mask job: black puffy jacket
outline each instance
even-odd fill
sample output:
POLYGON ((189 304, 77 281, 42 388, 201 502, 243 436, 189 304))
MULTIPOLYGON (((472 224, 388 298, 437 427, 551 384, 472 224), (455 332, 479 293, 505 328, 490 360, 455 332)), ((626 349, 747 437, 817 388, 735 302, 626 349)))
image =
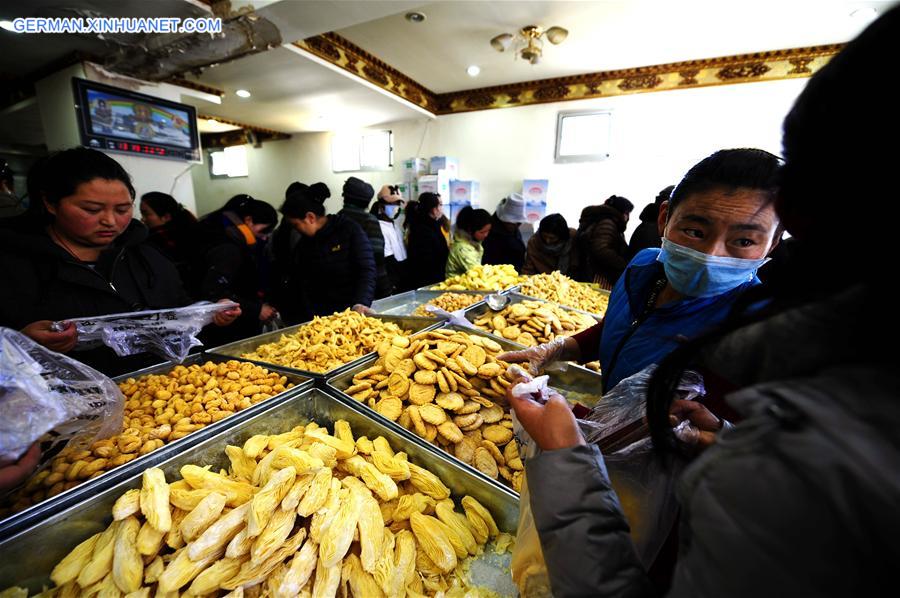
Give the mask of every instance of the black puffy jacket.
POLYGON ((351 205, 345 205, 339 214, 357 223, 363 230, 370 242, 376 269, 375 297, 380 298, 390 295, 393 286, 387 273, 385 261, 385 240, 377 217, 364 209, 351 205))
POLYGON ((408 249, 408 266, 409 286, 414 289, 444 281, 445 271, 449 250, 448 243, 442 231, 441 222, 425 217, 415 219, 409 222, 408 249))
MULTIPOLYGON (((0 286, 0 325, 16 329, 38 320, 60 320, 150 309, 157 309, 182 306, 191 302, 184 290, 175 266, 146 241, 148 231, 137 219, 133 221, 102 255, 94 268, 77 261, 70 254, 53 242, 42 229, 4 228, 0 233, 0 268, 5 274, 4 284, 0 286)), ((85 351, 72 351, 71 356, 111 376, 133 371, 163 361, 160 357, 148 354, 120 358, 109 348, 102 347, 85 351)))
POLYGON ((277 306, 287 322, 296 323, 306 321, 317 315, 329 315, 357 304, 370 305, 374 298, 376 269, 371 246, 368 238, 359 225, 341 214, 329 215, 327 224, 313 237, 303 237, 295 248, 285 304, 277 306))
POLYGON ((522 271, 525 260, 526 247, 518 226, 511 232, 507 230, 502 221, 494 214, 492 218, 492 224, 489 234, 482 243, 484 254, 482 260, 482 264, 512 264, 518 272, 522 271))

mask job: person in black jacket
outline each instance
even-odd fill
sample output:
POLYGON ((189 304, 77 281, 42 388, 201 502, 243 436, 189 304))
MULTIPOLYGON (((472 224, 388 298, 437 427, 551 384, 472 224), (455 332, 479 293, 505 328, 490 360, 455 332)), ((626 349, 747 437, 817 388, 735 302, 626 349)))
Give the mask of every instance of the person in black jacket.
POLYGON ((149 229, 148 242, 155 246, 160 252, 176 265, 183 283, 187 284, 192 274, 191 265, 196 248, 195 243, 197 232, 197 218, 170 195, 162 192, 150 192, 142 195, 140 204, 141 220, 149 229))
POLYGON ((288 196, 281 208, 282 214, 303 236, 295 249, 286 292, 280 296, 284 299, 277 305, 287 323, 305 322, 315 316, 329 315, 351 307, 370 306, 374 298, 376 269, 371 244, 360 226, 343 214, 326 215, 323 198, 307 191, 288 196))
POLYGON ((417 201, 412 201, 407 205, 404 225, 407 229, 408 274, 409 278, 407 287, 414 289, 438 283, 444 280, 446 264, 449 253, 447 238, 442 231, 443 214, 439 194, 427 192, 421 194, 417 201))
POLYGON ((363 230, 369 239, 371 245, 376 267, 376 277, 375 298, 382 298, 391 294, 392 285, 386 269, 384 252, 385 242, 381 228, 377 217, 367 211, 369 205, 374 195, 374 190, 371 185, 355 177, 349 177, 344 184, 342 191, 344 205, 339 214, 357 223, 363 230))
POLYGON ((660 191, 655 199, 654 203, 644 207, 640 214, 640 223, 632 235, 629 245, 629 253, 632 259, 640 250, 648 248, 657 248, 661 247, 662 241, 659 230, 658 222, 659 210, 662 203, 669 200, 671 194, 675 187, 669 186, 660 191))
MULTIPOLYGON (((54 154, 38 162, 28 174, 28 190, 32 201, 26 214, 4 222, 5 229, 0 236, 0 266, 6 279, 0 289, 0 325, 18 329, 35 341, 55 351, 69 353, 78 342, 74 324, 55 332, 50 326, 55 321, 108 314, 183 306, 190 302, 174 265, 147 242, 147 227, 132 218, 134 191, 129 175, 115 160, 96 150, 76 148, 54 154)), ((158 356, 146 354, 120 358, 109 348, 103 346, 95 349, 72 351, 73 357, 111 376, 133 371, 160 361, 158 356)), ((217 314, 215 322, 220 325, 230 324, 240 313, 240 309, 217 314)))
POLYGON ((195 295, 200 299, 210 300, 215 297, 228 297, 241 305, 242 315, 235 324, 227 329, 206 331, 205 342, 213 346, 257 335, 262 332, 262 324, 276 315, 276 310, 263 300, 263 283, 260 269, 261 247, 277 222, 277 212, 270 204, 247 195, 238 195, 231 198, 224 207, 205 216, 198 225, 198 248, 193 279, 195 295))
POLYGON ((483 243, 484 251, 483 264, 512 264, 518 272, 522 271, 525 259, 526 247, 519 228, 521 224, 527 222, 525 203, 524 199, 519 193, 512 193, 501 201, 492 217, 492 226, 489 234, 483 243))
POLYGON ((576 240, 581 260, 581 270, 576 279, 583 282, 596 283, 605 289, 611 290, 628 264, 628 247, 624 234, 633 204, 624 197, 612 196, 601 206, 589 206, 584 208, 581 214, 576 240))

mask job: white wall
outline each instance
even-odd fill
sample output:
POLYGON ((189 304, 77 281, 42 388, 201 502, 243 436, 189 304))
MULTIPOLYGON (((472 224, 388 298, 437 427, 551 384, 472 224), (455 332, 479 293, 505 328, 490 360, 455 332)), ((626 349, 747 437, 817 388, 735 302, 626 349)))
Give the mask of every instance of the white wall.
MULTIPOLYGON (((122 77, 109 77, 101 70, 89 64, 84 65, 78 64, 36 82, 36 92, 48 149, 52 151, 70 148, 80 145, 80 141, 71 78, 76 77, 85 78, 165 99, 181 102, 181 94, 178 87, 167 84, 155 84, 122 77)), ((148 191, 161 191, 169 193, 190 210, 196 210, 192 177, 185 172, 192 166, 185 162, 110 152, 105 152, 120 163, 131 176, 138 198, 148 191)), ((137 210, 139 202, 135 202, 135 217, 139 217, 137 210)))
MULTIPOLYGON (((616 194, 628 197, 636 206, 627 235, 637 226, 641 208, 652 201, 661 188, 677 182, 690 166, 719 148, 756 147, 780 154, 781 122, 807 79, 778 81, 663 92, 476 112, 393 123, 380 127, 393 129, 396 167, 393 172, 355 173, 375 187, 401 181, 400 161, 415 156, 447 155, 459 158, 461 178, 481 181, 481 206, 492 211, 503 195, 520 190, 522 178, 546 178, 550 180, 548 213, 559 212, 575 227, 582 208, 616 194), (613 110, 612 157, 602 162, 554 164, 554 154, 557 112, 586 109, 609 109, 613 110)), ((332 173, 330 166, 330 135, 326 133, 296 134, 291 140, 265 143, 260 150, 248 146, 249 176, 241 179, 211 180, 205 165, 192 171, 200 214, 221 206, 233 194, 246 192, 279 206, 286 186, 296 179, 308 184, 323 180, 330 188, 333 196, 326 205, 331 212, 340 209, 340 186, 350 173, 332 173)))

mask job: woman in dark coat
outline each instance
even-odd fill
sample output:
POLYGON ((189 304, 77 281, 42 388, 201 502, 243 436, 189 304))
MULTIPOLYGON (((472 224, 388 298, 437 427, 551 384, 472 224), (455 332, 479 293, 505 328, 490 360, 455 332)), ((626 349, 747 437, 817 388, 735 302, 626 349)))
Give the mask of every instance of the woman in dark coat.
POLYGON ((263 323, 273 318, 277 311, 263 300, 264 285, 260 271, 261 247, 277 222, 277 213, 271 205, 248 195, 236 195, 224 207, 205 216, 198 225, 198 247, 192 280, 194 294, 201 299, 210 300, 215 297, 228 297, 241 305, 242 315, 234 325, 225 330, 209 330, 204 338, 205 343, 213 346, 261 334, 263 323))
POLYGON ((445 269, 449 251, 447 240, 442 231, 441 225, 442 213, 439 195, 432 193, 422 193, 417 202, 410 202, 407 208, 405 224, 408 230, 407 246, 409 282, 407 286, 411 288, 419 288, 443 281, 445 277, 445 269))
MULTIPOLYGON (((0 235, 0 265, 6 281, 0 288, 0 325, 18 329, 37 342, 53 350, 65 353, 111 376, 133 371, 160 361, 159 357, 149 354, 120 357, 107 347, 72 351, 77 342, 77 333, 73 324, 58 332, 51 329, 51 323, 69 319, 143 310, 183 306, 190 302, 174 265, 147 241, 147 227, 132 218, 134 191, 129 175, 115 160, 96 150, 78 148, 60 152, 38 162, 29 173, 28 188, 32 202, 27 213, 3 223, 7 227, 0 235)), ((218 313, 215 322, 221 326, 232 322, 241 311, 218 313)))
POLYGON ((629 252, 624 233, 633 204, 624 197, 612 196, 601 206, 589 206, 582 211, 577 238, 578 249, 582 258, 581 270, 577 280, 599 284, 603 288, 611 290, 629 262, 629 252))
POLYGON ((643 249, 650 248, 660 248, 662 243, 661 237, 659 233, 658 222, 658 218, 660 206, 663 202, 668 201, 675 186, 668 186, 659 192, 654 202, 644 207, 640 214, 640 223, 632 235, 629 245, 630 257, 634 257, 637 253, 643 249))
POLYGON ((277 306, 287 322, 297 323, 309 320, 314 316, 325 316, 351 307, 370 306, 374 298, 376 270, 371 244, 363 229, 351 219, 341 214, 327 215, 322 198, 306 191, 289 196, 281 208, 282 214, 303 236, 295 249, 286 291, 277 306))
POLYGON ((526 248, 519 226, 528 221, 526 215, 525 202, 521 195, 516 192, 502 199, 492 217, 492 225, 489 234, 483 242, 484 253, 482 263, 487 264, 512 264, 517 271, 521 272, 524 264, 526 248))
POLYGON ((176 266, 182 279, 183 284, 187 284, 191 275, 191 263, 196 252, 197 218, 170 195, 162 192, 150 192, 142 195, 140 204, 141 220, 149 229, 148 242, 152 244, 176 266))
POLYGON ((522 273, 528 275, 548 273, 558 271, 566 276, 578 271, 579 263, 577 249, 575 245, 576 231, 569 228, 565 219, 561 214, 551 214, 542 219, 538 228, 537 234, 533 235, 529 241, 522 273))

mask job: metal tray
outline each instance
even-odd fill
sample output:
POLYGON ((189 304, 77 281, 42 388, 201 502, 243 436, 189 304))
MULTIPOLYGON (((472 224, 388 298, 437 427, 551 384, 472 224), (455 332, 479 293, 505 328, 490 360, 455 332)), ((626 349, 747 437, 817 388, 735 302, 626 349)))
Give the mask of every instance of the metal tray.
MULTIPOLYGON (((247 361, 266 367, 275 371, 295 374, 315 379, 322 379, 336 375, 353 367, 358 363, 375 353, 371 353, 326 372, 321 373, 308 371, 258 360, 242 358, 241 355, 254 351, 261 345, 278 341, 282 335, 291 334, 310 322, 293 326, 241 340, 207 350, 206 354, 247 361)), ((387 322, 393 322, 403 329, 415 332, 432 329, 440 326, 441 322, 432 318, 426 318, 394 315, 370 314, 370 317, 377 318, 387 322)))
MULTIPOLYGON (((508 305, 506 306, 525 301, 537 301, 543 303, 550 303, 566 311, 575 312, 593 318, 597 323, 603 320, 602 316, 543 299, 529 296, 516 292, 511 292, 506 295, 510 298, 508 305)), ((485 303, 480 303, 471 306, 465 310, 465 317, 473 322, 478 317, 490 311, 490 307, 485 303)))
MULTIPOLYGON (((485 475, 472 466, 467 464, 396 423, 383 416, 363 403, 357 402, 344 392, 351 385, 354 375, 373 365, 378 360, 378 356, 371 356, 355 367, 336 376, 329 378, 326 385, 329 390, 352 404, 383 425, 393 430, 398 434, 411 439, 444 458, 452 461, 458 467, 464 469, 472 475, 508 493, 519 495, 502 481, 493 479, 485 475)), ((571 402, 590 408, 601 398, 602 380, 599 374, 580 366, 571 365, 564 371, 556 371, 548 372, 550 386, 571 402)), ((518 350, 524 347, 504 339, 495 337, 483 331, 455 325, 447 325, 441 329, 455 330, 492 339, 508 351, 518 350)))
POLYGON ((435 291, 415 290, 402 293, 385 298, 377 300, 372 304, 372 310, 379 314, 386 315, 409 316, 420 306, 428 303, 437 297, 446 293, 454 293, 470 295, 485 295, 485 292, 473 291, 435 291))
MULTIPOLYGON (((552 302, 563 307, 584 313, 585 313, 599 320, 603 318, 605 314, 597 314, 578 309, 545 299, 531 296, 524 293, 521 289, 521 284, 511 288, 509 292, 518 294, 529 299, 552 302)), ((609 299, 612 291, 600 288, 597 284, 592 283, 576 282, 581 285, 586 286, 592 290, 604 295, 609 299)))
MULTIPOLYGON (((215 434, 221 432, 245 419, 251 418, 269 405, 280 402, 309 388, 314 383, 310 379, 293 373, 279 372, 296 386, 194 432, 94 478, 1 520, 0 521, 0 539, 43 520, 58 512, 78 503, 85 501, 124 478, 133 475, 133 471, 140 471, 192 447, 203 439, 199 432, 215 434)), ((130 378, 138 378, 146 375, 167 372, 179 364, 165 362, 113 378, 118 383, 130 378)), ((227 358, 197 354, 191 354, 181 365, 189 365, 211 361, 217 363, 230 360, 227 358)))
MULTIPOLYGON (((202 438, 191 447, 151 464, 161 468, 170 482, 180 478, 179 470, 184 464, 212 465, 214 470, 229 465, 224 449, 227 444, 240 445, 252 435, 280 433, 311 420, 331 428, 334 420, 343 419, 350 424, 355 435, 371 437, 384 436, 395 451, 406 451, 410 461, 426 467, 441 478, 457 499, 466 494, 473 496, 491 511, 500 529, 515 534, 518 520, 518 500, 512 493, 504 492, 457 468, 454 462, 362 414, 355 405, 317 389, 312 389, 277 403, 260 403, 266 408, 215 434, 208 428, 197 432, 202 438)), ((53 567, 81 541, 105 528, 111 520, 111 508, 116 499, 126 491, 141 486, 141 468, 115 484, 97 492, 93 498, 55 514, 17 535, 0 540, 0 589, 15 585, 26 587, 33 592, 50 583, 49 574, 53 567)), ((499 556, 486 549, 485 555, 474 562, 471 571, 474 583, 487 586, 502 596, 516 596, 509 572, 510 554, 499 556)))
POLYGON ((510 292, 518 286, 514 285, 500 290, 489 289, 467 290, 437 289, 436 287, 442 283, 437 283, 435 284, 429 285, 418 288, 417 291, 440 292, 438 293, 453 292, 472 292, 480 294, 489 294, 494 293, 505 294, 510 292))

